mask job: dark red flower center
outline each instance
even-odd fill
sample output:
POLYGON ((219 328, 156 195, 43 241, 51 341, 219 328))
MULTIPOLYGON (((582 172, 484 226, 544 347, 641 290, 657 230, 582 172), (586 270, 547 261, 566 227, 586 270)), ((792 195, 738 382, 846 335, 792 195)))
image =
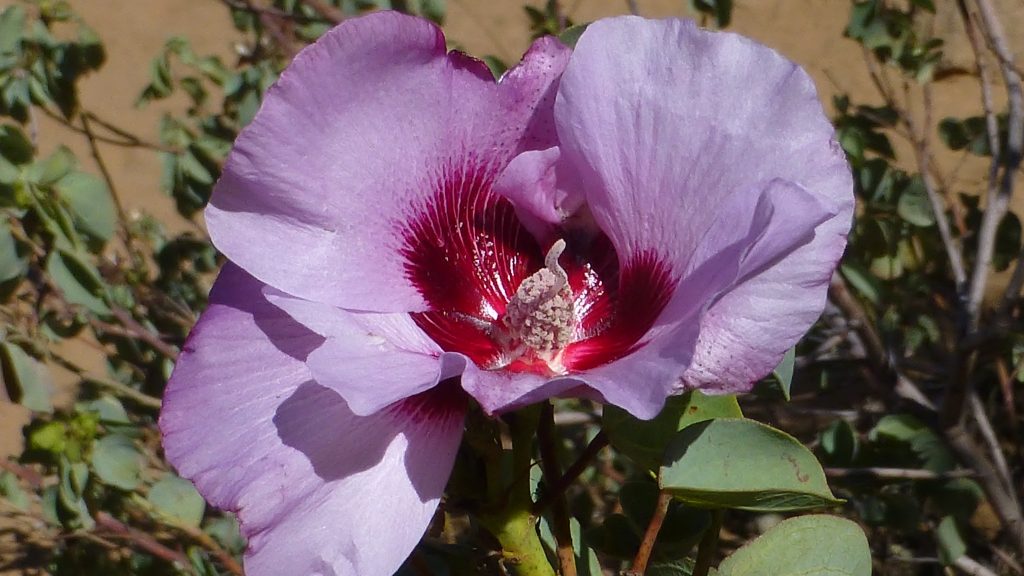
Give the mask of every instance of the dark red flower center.
POLYGON ((407 276, 430 306, 430 311, 412 314, 416 323, 444 350, 465 354, 480 367, 551 375, 577 372, 620 359, 643 345, 642 339, 672 295, 674 284, 669 267, 653 253, 618 255, 606 236, 598 231, 563 229, 552 245, 543 246, 522 226, 510 201, 491 192, 491 179, 483 169, 451 172, 440 179, 436 194, 421 206, 415 207, 415 217, 401 224, 407 276))

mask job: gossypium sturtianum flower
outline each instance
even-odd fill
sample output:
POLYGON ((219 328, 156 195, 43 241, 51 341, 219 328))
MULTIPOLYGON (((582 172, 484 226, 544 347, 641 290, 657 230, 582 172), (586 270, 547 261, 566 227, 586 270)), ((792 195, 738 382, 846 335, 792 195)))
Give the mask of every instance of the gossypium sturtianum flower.
POLYGON ((553 396, 586 396, 615 404, 642 418, 654 417, 668 396, 692 388, 723 392, 744 391, 770 370, 820 314, 831 272, 845 245, 853 204, 851 177, 808 75, 790 61, 742 36, 699 30, 691 21, 614 18, 591 24, 572 51, 551 37, 537 40, 519 64, 496 83, 483 63, 447 49, 442 33, 431 23, 395 13, 378 13, 342 23, 294 59, 234 146, 205 215, 213 242, 229 258, 168 384, 160 422, 168 460, 215 506, 237 512, 249 544, 245 566, 250 575, 387 575, 396 570, 419 540, 442 495, 462 434, 468 397, 493 415, 553 396))

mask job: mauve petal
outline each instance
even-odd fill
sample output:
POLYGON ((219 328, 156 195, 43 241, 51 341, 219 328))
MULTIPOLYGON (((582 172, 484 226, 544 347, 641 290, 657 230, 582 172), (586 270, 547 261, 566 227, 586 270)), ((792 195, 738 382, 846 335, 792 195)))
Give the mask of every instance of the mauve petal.
POLYGON ((317 574, 353 576, 393 574, 419 541, 435 510, 454 461, 462 433, 463 406, 449 399, 413 398, 370 417, 355 416, 337 393, 314 382, 303 360, 324 341, 261 296, 264 285, 228 263, 211 293, 211 304, 191 334, 168 385, 160 419, 167 459, 215 506, 237 512, 249 544, 245 559, 246 574, 276 576, 317 574))
POLYGON ((309 354, 306 363, 315 381, 341 395, 355 414, 370 415, 396 402, 431 389, 441 381, 462 374, 468 361, 462 354, 446 353, 419 328, 408 314, 353 313, 328 304, 298 299, 268 286, 262 291, 268 300, 298 322, 325 338, 323 344, 309 354))
POLYGON ((666 398, 680 389, 685 375, 696 363, 700 333, 705 325, 703 319, 718 299, 794 251, 809 244, 816 235, 815 227, 832 216, 809 192, 794 184, 780 180, 773 180, 754 191, 731 194, 723 200, 723 208, 693 252, 694 269, 687 270, 663 313, 645 337, 640 348, 626 357, 571 377, 573 381, 584 383, 599 392, 607 402, 621 407, 641 419, 653 418, 660 411, 666 398))
POLYGON ((799 225, 806 225, 801 211, 808 191, 825 217, 812 222, 814 236, 754 267, 714 290, 697 290, 717 299, 696 303, 709 308, 700 318, 700 331, 691 367, 684 376, 688 386, 735 391, 748 389, 754 381, 769 371, 821 313, 829 276, 844 247, 854 205, 850 170, 817 98, 813 83, 804 71, 770 49, 737 35, 699 30, 692 22, 680 20, 646 21, 632 16, 596 21, 582 36, 561 81, 555 109, 563 160, 572 164, 580 175, 589 208, 623 259, 649 250, 662 256, 682 282, 718 251, 718 244, 705 243, 708 252, 700 255, 702 240, 715 237, 715 226, 731 195, 748 193, 751 206, 769 181, 789 181, 791 188, 776 190, 774 217, 789 216, 799 225))
POLYGON ((303 50, 267 94, 260 112, 237 140, 205 214, 213 243, 235 263, 266 283, 293 295, 350 309, 383 312, 423 311, 427 303, 406 277, 402 225, 422 210, 447 174, 479 168, 492 177, 523 147, 546 144, 544 121, 532 118, 539 103, 551 101, 551 82, 559 76, 569 49, 553 41, 540 42, 496 85, 484 64, 459 53, 447 53, 442 32, 428 21, 386 11, 346 21, 303 50))

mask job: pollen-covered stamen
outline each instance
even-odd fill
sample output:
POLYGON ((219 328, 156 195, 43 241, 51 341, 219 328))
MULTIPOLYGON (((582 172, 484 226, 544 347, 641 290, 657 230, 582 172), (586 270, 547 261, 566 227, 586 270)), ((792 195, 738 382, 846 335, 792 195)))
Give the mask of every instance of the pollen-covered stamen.
POLYGON ((494 335, 501 344, 510 362, 532 351, 540 359, 547 362, 554 370, 558 362, 558 353, 571 342, 575 321, 573 295, 568 283, 568 275, 557 261, 567 246, 565 241, 560 239, 553 244, 545 258, 545 267, 524 279, 508 303, 505 313, 498 322, 494 335))

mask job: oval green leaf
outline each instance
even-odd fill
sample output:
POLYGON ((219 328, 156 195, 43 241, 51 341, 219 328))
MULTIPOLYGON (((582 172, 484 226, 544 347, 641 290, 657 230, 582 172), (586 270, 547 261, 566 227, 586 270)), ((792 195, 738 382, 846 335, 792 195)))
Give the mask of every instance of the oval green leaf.
POLYGON ((82 172, 72 172, 60 178, 54 186, 57 191, 67 204, 74 218, 76 228, 91 238, 102 243, 108 241, 114 234, 117 223, 116 209, 109 189, 104 181, 90 174, 82 172))
POLYGON ((50 413, 54 410, 51 401, 52 386, 47 368, 28 354, 21 347, 8 343, 0 343, 0 372, 2 376, 0 387, 4 381, 12 388, 9 392, 16 402, 34 411, 50 413))
POLYGON ((854 522, 838 517, 823 515, 807 515, 783 521, 755 540, 745 545, 723 561, 719 567, 719 576, 871 576, 871 558, 867 540, 861 528, 854 522))
POLYGON ((106 484, 126 490, 133 490, 139 485, 140 481, 142 458, 131 439, 118 435, 109 435, 97 441, 93 447, 92 458, 92 466, 98 477, 106 484))
POLYGON ((708 396, 696 390, 683 395, 669 398, 662 412, 652 420, 639 420, 620 408, 609 405, 603 406, 602 427, 614 447, 648 470, 655 471, 661 466, 665 448, 675 432, 689 425, 715 418, 742 418, 742 413, 734 396, 708 396))
POLYGON ((79 305, 95 313, 102 315, 110 315, 110 310, 102 296, 104 290, 102 281, 94 267, 72 253, 61 249, 50 254, 46 266, 46 271, 54 282, 60 289, 64 297, 69 303, 79 305))
POLYGON ((835 498, 828 486, 823 470, 814 455, 797 440, 785 433, 755 421, 744 419, 716 419, 686 427, 675 435, 667 447, 660 475, 661 486, 682 501, 695 506, 713 508, 734 508, 756 511, 778 511, 803 509, 834 505, 843 502, 835 498))
POLYGON ((168 475, 154 485, 149 492, 147 499, 159 515, 175 524, 197 528, 202 521, 205 510, 205 503, 202 497, 189 481, 174 475, 168 475))

